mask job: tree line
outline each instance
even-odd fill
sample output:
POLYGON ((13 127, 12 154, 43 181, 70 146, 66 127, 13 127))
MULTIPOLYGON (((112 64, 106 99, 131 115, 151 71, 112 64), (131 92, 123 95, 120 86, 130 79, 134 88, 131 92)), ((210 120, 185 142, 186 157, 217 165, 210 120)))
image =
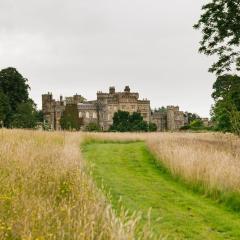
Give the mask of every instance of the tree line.
POLYGON ((211 115, 215 131, 232 132, 240 135, 240 78, 238 74, 240 70, 240 4, 239 0, 212 0, 202 6, 202 14, 198 22, 194 26, 195 29, 201 30, 202 34, 202 39, 200 42, 199 52, 209 56, 215 56, 216 60, 209 69, 209 72, 216 73, 216 80, 213 86, 213 91, 212 96, 214 100, 214 105, 212 106, 211 115))
POLYGON ((21 75, 15 68, 9 67, 0 71, 0 126, 8 128, 34 128, 37 126, 38 122, 42 122, 43 117, 42 116, 42 112, 37 110, 36 105, 33 100, 29 97, 29 93, 30 87, 28 84, 28 80, 21 75))

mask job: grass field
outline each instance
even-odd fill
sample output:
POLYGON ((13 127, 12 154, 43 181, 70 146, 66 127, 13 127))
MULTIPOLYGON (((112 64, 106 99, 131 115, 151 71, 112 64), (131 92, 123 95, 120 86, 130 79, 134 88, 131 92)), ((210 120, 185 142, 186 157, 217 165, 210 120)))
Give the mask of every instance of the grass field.
POLYGON ((133 239, 135 235, 142 239, 148 239, 147 234, 142 231, 138 234, 135 229, 137 222, 135 218, 127 215, 122 211, 120 218, 115 216, 110 206, 103 195, 97 189, 90 178, 84 170, 84 162, 80 150, 80 144, 84 139, 83 134, 75 133, 46 132, 15 130, 0 130, 0 240, 46 240, 105 239, 133 239), (144 234, 147 237, 140 237, 144 234))
POLYGON ((167 168, 176 179, 179 178, 188 184, 192 189, 208 196, 215 200, 223 203, 233 210, 240 212, 240 138, 237 137, 230 134, 212 133, 163 133, 141 134, 125 134, 114 133, 110 134, 101 134, 89 135, 92 139, 116 141, 130 141, 141 140, 145 141, 152 153, 154 153, 158 161, 167 168))
POLYGON ((132 211, 143 211, 143 216, 142 223, 148 222, 148 211, 151 207, 151 222, 155 232, 163 236, 168 236, 168 239, 240 239, 240 217, 239 215, 229 211, 224 207, 196 193, 194 193, 179 182, 177 182, 162 168, 156 165, 156 159, 152 156, 143 142, 125 143, 100 143, 94 142, 84 146, 84 156, 93 166, 93 175, 99 186, 105 185, 107 190, 110 190, 113 204, 117 210, 119 205, 118 201, 121 196, 124 207, 132 211))
POLYGON ((0 240, 42 240, 95 239, 99 240, 112 239, 121 240, 130 239, 158 239, 155 233, 174 239, 239 239, 240 194, 240 139, 232 135, 205 133, 198 134, 170 133, 155 133, 149 134, 133 133, 129 134, 111 133, 47 132, 24 130, 10 130, 0 129, 0 240), (102 190, 100 183, 103 177, 107 189, 111 189, 113 206, 108 200, 109 194, 102 190), (96 164, 93 176, 89 174, 90 163, 96 164), (152 208, 151 221, 149 221, 148 208, 152 208), (142 218, 138 213, 131 213, 136 210, 143 212, 142 218), (118 198, 122 196, 121 203, 125 210, 118 203, 118 198), (84 158, 80 146, 85 146, 84 158), (146 150, 146 145, 154 157, 146 150), (115 141, 114 145, 108 141, 115 141))

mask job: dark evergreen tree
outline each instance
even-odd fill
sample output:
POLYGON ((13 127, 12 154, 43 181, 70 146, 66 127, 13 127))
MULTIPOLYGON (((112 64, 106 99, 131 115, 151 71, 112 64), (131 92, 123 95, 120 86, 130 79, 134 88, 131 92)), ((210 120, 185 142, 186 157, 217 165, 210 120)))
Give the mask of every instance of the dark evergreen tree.
POLYGON ((80 128, 82 124, 81 120, 78 115, 78 113, 77 104, 67 104, 64 111, 60 121, 61 128, 64 130, 80 130, 80 128))

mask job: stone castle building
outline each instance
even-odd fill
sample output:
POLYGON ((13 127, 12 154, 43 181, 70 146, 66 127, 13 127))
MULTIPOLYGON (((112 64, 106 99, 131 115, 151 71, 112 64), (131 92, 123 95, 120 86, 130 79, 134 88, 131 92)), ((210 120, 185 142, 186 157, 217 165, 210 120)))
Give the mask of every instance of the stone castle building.
POLYGON ((165 111, 155 112, 152 115, 152 119, 151 117, 152 122, 156 124, 157 126, 157 130, 160 131, 169 131, 167 130, 174 131, 178 130, 182 127, 187 123, 186 120, 186 116, 185 118, 184 112, 180 111, 178 106, 167 106, 166 110, 165 111))
POLYGON ((177 130, 185 124, 184 112, 179 111, 179 107, 168 106, 164 112, 156 112, 152 113, 149 100, 145 99, 139 100, 139 93, 135 92, 131 92, 129 86, 126 86, 123 92, 116 92, 114 87, 109 87, 109 92, 105 93, 101 91, 97 92, 97 99, 93 101, 86 101, 82 96, 77 94, 71 97, 66 97, 64 100, 62 96, 57 101, 53 98, 51 93, 45 94, 42 95, 42 107, 44 119, 49 125, 52 130, 61 130, 60 121, 62 115, 65 109, 68 104, 75 104, 78 111, 78 116, 81 120, 83 130, 90 122, 98 123, 102 130, 107 131, 113 122, 114 113, 120 110, 123 111, 127 111, 130 113, 139 112, 147 123, 153 122, 157 125, 158 131, 166 131, 168 130, 173 131, 177 130))

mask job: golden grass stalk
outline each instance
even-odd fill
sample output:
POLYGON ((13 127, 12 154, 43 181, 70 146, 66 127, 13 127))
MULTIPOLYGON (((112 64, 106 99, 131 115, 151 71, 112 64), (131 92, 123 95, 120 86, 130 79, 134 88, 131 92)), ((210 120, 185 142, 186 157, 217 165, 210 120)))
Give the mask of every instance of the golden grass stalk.
MULTIPOLYGON (((84 162, 81 156, 80 149, 80 144, 84 139, 84 135, 77 133, 64 133, 56 132, 52 133, 32 131, 16 130, 0 130, 0 239, 54 239, 58 240, 65 239, 134 239, 136 235, 136 227, 139 221, 138 216, 130 216, 123 211, 118 219, 109 205, 101 194, 96 188, 91 179, 84 169, 84 162)), ((139 234, 139 238, 143 238, 147 239, 149 235, 146 231, 139 234)))

